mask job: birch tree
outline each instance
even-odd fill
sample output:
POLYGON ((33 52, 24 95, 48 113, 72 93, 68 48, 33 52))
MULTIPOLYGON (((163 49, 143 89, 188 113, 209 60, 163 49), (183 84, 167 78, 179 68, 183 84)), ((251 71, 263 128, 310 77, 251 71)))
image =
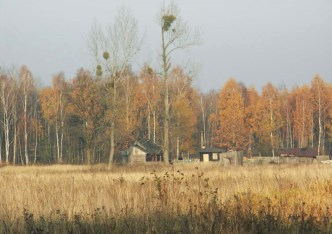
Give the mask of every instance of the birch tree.
POLYGON ((20 81, 20 88, 22 97, 23 111, 23 116, 24 136, 24 152, 25 164, 29 166, 29 160, 28 143, 29 145, 28 136, 28 120, 30 112, 31 105, 30 100, 30 95, 32 90, 34 86, 34 80, 31 73, 27 67, 23 65, 20 69, 20 75, 19 73, 20 81))
POLYGON ((54 126, 55 130, 56 146, 57 162, 60 163, 63 161, 63 143, 64 135, 65 113, 66 103, 65 92, 67 88, 67 84, 64 78, 64 74, 61 72, 53 76, 53 83, 51 88, 45 88, 40 91, 40 100, 41 108, 44 119, 46 119, 50 126, 54 126))
POLYGON ((226 82, 219 95, 219 103, 218 105, 219 109, 218 114, 220 125, 219 133, 221 140, 220 145, 226 146, 229 148, 243 149, 243 147, 247 144, 244 121, 244 103, 240 87, 234 79, 231 79, 226 82))
POLYGON ((1 72, 0 77, 0 96, 2 111, 3 118, 2 119, 3 128, 4 132, 5 150, 5 160, 7 164, 10 162, 10 141, 11 143, 10 135, 10 131, 12 127, 14 119, 14 116, 15 112, 14 112, 16 104, 16 87, 15 76, 16 70, 11 70, 13 71, 0 71, 1 72))
POLYGON ((273 157, 275 156, 275 148, 278 148, 279 131, 282 126, 282 120, 280 112, 279 95, 278 91, 270 82, 262 88, 262 95, 257 104, 257 115, 256 113, 257 129, 261 148, 265 146, 265 147, 269 146, 269 149, 264 149, 265 153, 271 152, 273 157))
POLYGON ((177 158, 180 158, 180 154, 185 152, 190 153, 190 149, 194 144, 194 137, 195 129, 197 122, 196 110, 199 109, 199 105, 197 101, 197 95, 192 86, 192 79, 189 75, 185 74, 181 67, 176 67, 171 71, 169 83, 170 87, 170 128, 171 126, 170 133, 172 137, 173 141, 171 145, 175 148, 175 154, 177 158))
POLYGON ((258 100, 259 102, 259 95, 254 87, 248 87, 245 92, 246 94, 244 99, 245 105, 244 123, 247 130, 248 146, 248 155, 251 156, 255 150, 255 146, 257 141, 257 137, 255 136, 258 130, 258 121, 256 121, 257 105, 258 100))
POLYGON ((62 71, 53 77, 53 88, 55 92, 56 108, 55 107, 56 113, 56 123, 55 121, 56 129, 56 134, 57 154, 58 162, 62 164, 63 158, 63 144, 64 134, 65 114, 66 102, 65 98, 65 94, 67 86, 67 84, 64 77, 64 74, 62 71))
POLYGON ((156 143, 156 137, 157 127, 159 127, 157 119, 157 114, 159 109, 159 105, 158 105, 161 98, 160 88, 160 84, 161 82, 159 76, 157 76, 155 72, 149 66, 145 66, 142 71, 140 75, 140 78, 142 82, 141 86, 141 90, 147 104, 147 128, 148 134, 147 132, 148 139, 152 139, 153 142, 156 143), (152 116, 152 121, 151 119, 152 116))
POLYGON ((297 88, 293 91, 295 98, 295 107, 293 111, 294 121, 294 133, 297 141, 298 147, 302 148, 312 146, 313 142, 313 111, 312 94, 308 86, 304 85, 304 86, 297 88))
POLYGON ((323 81, 319 75, 316 75, 312 81, 311 83, 312 99, 314 107, 314 113, 316 113, 315 119, 318 123, 318 135, 317 146, 318 150, 317 154, 319 155, 323 152, 324 154, 324 140, 323 136, 325 135, 325 119, 327 115, 327 112, 329 104, 328 99, 327 86, 324 81, 323 81))
POLYGON ((115 133, 117 118, 117 89, 120 81, 123 77, 125 71, 139 51, 141 43, 141 40, 139 36, 137 22, 128 9, 122 7, 114 20, 114 24, 110 25, 105 29, 96 23, 92 27, 90 31, 88 44, 92 55, 94 58, 97 65, 96 68, 96 75, 105 78, 105 87, 110 96, 108 102, 109 113, 110 137, 110 145, 109 164, 113 163, 113 159, 115 150, 115 133))
POLYGON ((294 148, 293 138, 293 125, 291 120, 293 119, 292 116, 291 110, 292 98, 290 94, 285 86, 283 86, 280 91, 280 111, 282 119, 283 125, 281 132, 281 136, 280 147, 285 148, 294 148))

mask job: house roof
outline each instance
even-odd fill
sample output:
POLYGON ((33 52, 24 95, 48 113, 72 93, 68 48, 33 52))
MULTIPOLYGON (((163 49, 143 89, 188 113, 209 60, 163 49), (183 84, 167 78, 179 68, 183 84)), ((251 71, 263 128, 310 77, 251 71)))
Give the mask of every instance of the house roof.
POLYGON ((200 153, 223 153, 227 151, 226 149, 223 149, 215 147, 212 147, 210 148, 199 149, 198 152, 200 153))
POLYGON ((133 145, 137 147, 138 147, 144 151, 148 154, 162 154, 162 150, 161 146, 160 146, 148 139, 149 140, 139 140, 135 141, 133 145))

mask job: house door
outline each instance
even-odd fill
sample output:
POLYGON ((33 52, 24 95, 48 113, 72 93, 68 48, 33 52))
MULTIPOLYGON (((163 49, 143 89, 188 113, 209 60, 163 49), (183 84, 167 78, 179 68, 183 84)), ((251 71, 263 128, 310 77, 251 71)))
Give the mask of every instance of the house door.
POLYGON ((208 162, 209 160, 209 154, 203 154, 203 162, 208 162))

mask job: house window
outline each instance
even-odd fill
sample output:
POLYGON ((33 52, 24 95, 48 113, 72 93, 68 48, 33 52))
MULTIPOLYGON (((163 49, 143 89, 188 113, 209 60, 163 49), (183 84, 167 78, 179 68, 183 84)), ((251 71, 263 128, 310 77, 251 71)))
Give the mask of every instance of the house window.
POLYGON ((212 156, 213 160, 218 160, 218 153, 213 153, 213 158, 212 156))

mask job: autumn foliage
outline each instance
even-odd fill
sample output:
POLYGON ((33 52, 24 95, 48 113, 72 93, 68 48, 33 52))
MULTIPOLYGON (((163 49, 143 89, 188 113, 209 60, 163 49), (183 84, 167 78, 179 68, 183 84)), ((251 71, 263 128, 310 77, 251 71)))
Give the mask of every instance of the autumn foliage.
MULTIPOLYGON (((0 80, 1 120, 2 140, 0 161, 15 164, 46 163, 107 163, 110 149, 110 124, 112 119, 116 123, 115 162, 119 159, 119 155, 138 139, 150 139, 161 146, 163 141, 163 122, 164 110, 162 105, 163 91, 163 80, 150 66, 146 65, 136 74, 128 68, 123 74, 117 88, 117 98, 114 105, 109 105, 113 90, 112 82, 107 78, 96 77, 93 72, 83 69, 78 70, 74 78, 67 80, 62 72, 54 75, 52 86, 37 88, 32 74, 25 65, 18 71, 1 69, 0 80)), ((302 85, 289 90, 285 87, 278 88, 269 82, 259 92, 253 87, 248 87, 232 78, 226 81, 219 91, 201 92, 195 88, 191 77, 180 67, 176 67, 169 73, 170 141, 170 151, 173 159, 188 158, 203 145, 207 147, 219 147, 244 151, 249 155, 262 155, 273 156, 279 148, 308 147, 318 148, 320 154, 329 154, 332 131, 331 85, 318 76, 314 77, 311 84, 302 85)))

